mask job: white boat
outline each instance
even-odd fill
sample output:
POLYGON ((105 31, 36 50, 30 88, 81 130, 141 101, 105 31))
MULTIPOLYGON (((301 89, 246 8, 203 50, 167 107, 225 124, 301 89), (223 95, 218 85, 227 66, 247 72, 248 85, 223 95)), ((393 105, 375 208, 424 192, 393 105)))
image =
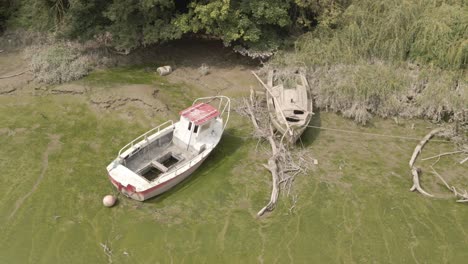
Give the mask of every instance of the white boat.
POLYGON ((113 185, 123 194, 135 200, 142 201, 163 193, 178 184, 192 174, 203 162, 218 144, 229 120, 230 108, 230 98, 223 96, 197 98, 190 107, 180 112, 180 118, 179 122, 168 121, 150 130, 129 143, 120 150, 116 159, 107 166, 108 176, 113 185))

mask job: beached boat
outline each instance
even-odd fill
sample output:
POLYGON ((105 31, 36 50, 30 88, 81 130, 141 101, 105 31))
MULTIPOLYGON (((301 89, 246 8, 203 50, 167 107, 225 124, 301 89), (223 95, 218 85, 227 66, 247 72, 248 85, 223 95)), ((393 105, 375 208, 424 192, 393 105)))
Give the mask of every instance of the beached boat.
POLYGON ((168 121, 150 130, 129 143, 120 150, 116 159, 107 166, 108 176, 114 186, 123 194, 133 199, 142 201, 158 195, 168 190, 185 179, 195 171, 203 162, 217 145, 220 140, 229 119, 230 109, 230 98, 223 96, 215 96, 196 99, 192 106, 180 112, 180 118, 179 122, 168 121))
POLYGON ((300 137, 311 120, 313 113, 313 102, 307 80, 303 74, 297 71, 288 81, 290 82, 287 87, 281 82, 275 85, 274 72, 270 71, 268 74, 268 80, 266 85, 257 77, 267 90, 266 94, 268 111, 273 125, 277 130, 287 138, 290 143, 295 143, 300 137))

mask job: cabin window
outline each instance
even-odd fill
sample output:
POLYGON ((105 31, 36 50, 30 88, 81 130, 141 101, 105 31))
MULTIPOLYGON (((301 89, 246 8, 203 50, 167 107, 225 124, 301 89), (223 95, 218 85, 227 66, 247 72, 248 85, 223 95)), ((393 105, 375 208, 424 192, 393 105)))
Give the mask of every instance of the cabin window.
POLYGON ((202 125, 201 125, 199 129, 200 133, 202 133, 204 131, 209 129, 210 127, 210 123, 206 123, 202 125))
POLYGON ((301 120, 297 118, 292 116, 288 116, 290 117, 286 117, 286 120, 289 122, 298 122, 301 120))
POLYGON ((194 129, 194 133, 197 133, 198 131, 199 126, 197 125, 195 125, 194 129))
POLYGON ((189 130, 191 130, 192 124, 192 122, 189 122, 188 129, 189 130))

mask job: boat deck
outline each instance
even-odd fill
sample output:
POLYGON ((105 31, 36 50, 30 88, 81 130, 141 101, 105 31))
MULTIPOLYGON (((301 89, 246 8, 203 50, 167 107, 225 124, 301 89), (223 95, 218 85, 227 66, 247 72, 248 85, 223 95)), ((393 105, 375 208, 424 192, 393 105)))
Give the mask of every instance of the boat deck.
POLYGON ((187 148, 174 143, 172 138, 162 138, 155 141, 140 150, 131 156, 125 159, 124 164, 128 169, 144 177, 148 180, 154 180, 158 175, 167 171, 177 165, 195 157, 198 153, 191 149, 187 150, 187 148))

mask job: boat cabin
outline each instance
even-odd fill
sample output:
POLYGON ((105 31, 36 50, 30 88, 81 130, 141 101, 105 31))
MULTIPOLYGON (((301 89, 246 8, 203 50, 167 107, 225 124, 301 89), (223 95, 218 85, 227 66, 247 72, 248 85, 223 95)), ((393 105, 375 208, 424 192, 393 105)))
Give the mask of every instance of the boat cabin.
POLYGON ((209 104, 203 103, 198 103, 180 112, 180 121, 177 123, 174 137, 176 141, 176 144, 185 146, 189 149, 193 150, 198 153, 202 152, 205 147, 206 139, 215 133, 215 127, 217 118, 219 118, 220 114, 218 110, 209 104))

